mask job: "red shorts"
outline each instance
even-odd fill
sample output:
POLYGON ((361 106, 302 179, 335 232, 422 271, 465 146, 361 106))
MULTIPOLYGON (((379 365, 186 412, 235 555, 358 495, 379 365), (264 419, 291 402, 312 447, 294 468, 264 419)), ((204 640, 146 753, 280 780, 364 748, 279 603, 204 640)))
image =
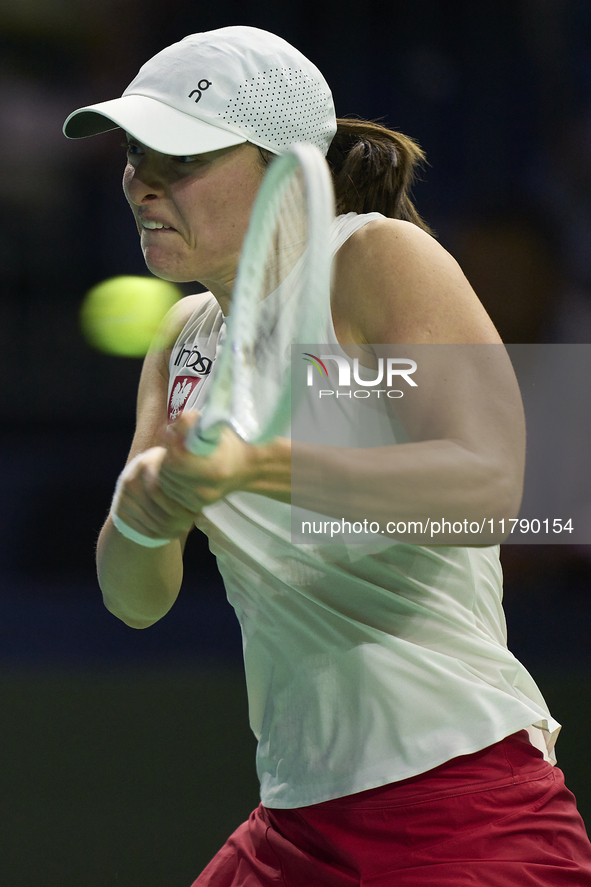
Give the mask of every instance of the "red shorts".
POLYGON ((591 887, 591 846, 573 796, 564 786, 563 772, 545 762, 541 753, 531 745, 525 730, 481 751, 456 758, 420 776, 356 794, 293 810, 259 807, 234 833, 194 883, 193 887, 404 887, 565 887, 591 887))

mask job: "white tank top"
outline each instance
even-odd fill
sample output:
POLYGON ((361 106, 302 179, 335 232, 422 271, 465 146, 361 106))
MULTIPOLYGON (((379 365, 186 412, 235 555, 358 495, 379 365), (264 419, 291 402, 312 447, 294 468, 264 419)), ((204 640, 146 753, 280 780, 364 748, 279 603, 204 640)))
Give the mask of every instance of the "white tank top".
MULTIPOLYGON (((196 523, 207 535, 242 630, 250 723, 257 740, 257 766, 263 805, 286 809, 309 805, 411 777, 459 755, 475 752, 527 727, 538 745, 551 755, 560 726, 552 717, 532 677, 507 649, 498 548, 430 547, 404 544, 292 545, 290 506, 253 494, 237 493, 203 511, 196 523)), ((199 407, 224 329, 221 311, 212 296, 190 319, 178 338, 170 360, 169 415, 173 418, 184 406, 199 407)), ((332 246, 335 252, 354 231, 380 216, 347 214, 336 219, 332 246)), ((316 339, 338 346, 327 301, 325 326, 316 339)))

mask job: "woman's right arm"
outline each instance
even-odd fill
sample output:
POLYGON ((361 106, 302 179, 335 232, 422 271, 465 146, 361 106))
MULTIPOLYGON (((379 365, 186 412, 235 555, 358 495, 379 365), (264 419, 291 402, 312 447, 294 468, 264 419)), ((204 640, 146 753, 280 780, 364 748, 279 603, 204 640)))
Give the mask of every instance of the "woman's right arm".
POLYGON ((144 628, 153 624, 168 612, 178 596, 183 576, 183 549, 188 534, 193 527, 194 515, 161 493, 149 480, 157 475, 157 468, 164 451, 159 445, 167 425, 168 362, 170 351, 167 343, 172 343, 203 296, 193 296, 182 299, 168 315, 163 326, 165 347, 150 351, 145 360, 139 385, 136 428, 127 464, 142 453, 137 469, 120 484, 118 515, 140 532, 172 539, 167 545, 156 548, 145 548, 126 538, 116 529, 110 514, 99 536, 97 551, 97 570, 105 607, 132 628, 144 628), (153 466, 153 472, 144 470, 146 465, 153 466))

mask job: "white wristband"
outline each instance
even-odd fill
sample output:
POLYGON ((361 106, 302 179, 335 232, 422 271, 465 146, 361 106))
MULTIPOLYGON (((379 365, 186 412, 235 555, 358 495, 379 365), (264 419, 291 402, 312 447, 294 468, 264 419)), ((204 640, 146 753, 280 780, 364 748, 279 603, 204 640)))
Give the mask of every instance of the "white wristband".
POLYGON ((129 526, 121 519, 117 516, 121 487, 126 475, 132 471, 136 463, 143 454, 139 454, 125 468, 118 478, 112 503, 110 513, 115 527, 123 536, 137 544, 147 548, 153 548, 162 547, 172 541, 171 539, 156 539, 145 535, 135 530, 129 526))

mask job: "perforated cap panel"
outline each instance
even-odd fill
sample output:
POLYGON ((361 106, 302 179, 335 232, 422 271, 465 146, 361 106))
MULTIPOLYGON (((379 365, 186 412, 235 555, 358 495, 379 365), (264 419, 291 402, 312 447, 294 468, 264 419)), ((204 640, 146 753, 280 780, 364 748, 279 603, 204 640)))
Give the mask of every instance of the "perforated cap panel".
POLYGON ((288 67, 277 67, 264 71, 260 71, 238 87, 236 97, 230 100, 226 108, 220 115, 225 124, 236 127, 254 143, 265 142, 266 146, 280 153, 296 142, 313 143, 324 152, 332 134, 326 106, 333 103, 329 92, 302 70, 288 67))

